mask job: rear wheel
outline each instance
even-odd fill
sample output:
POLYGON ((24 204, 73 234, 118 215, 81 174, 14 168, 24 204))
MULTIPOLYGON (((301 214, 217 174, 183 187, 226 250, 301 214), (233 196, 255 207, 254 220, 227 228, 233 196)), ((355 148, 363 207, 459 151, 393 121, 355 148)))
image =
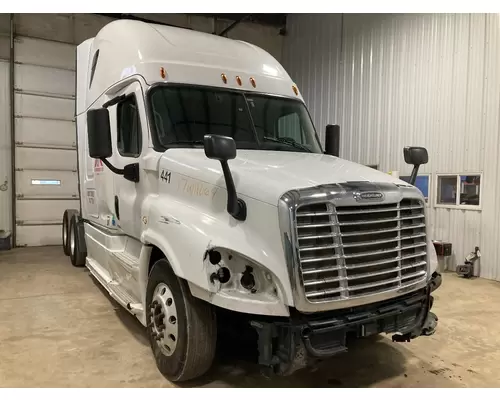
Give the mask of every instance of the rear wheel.
POLYGON ((62 225, 62 238, 63 248, 64 254, 68 256, 70 255, 69 240, 68 241, 69 235, 69 227, 71 219, 74 215, 78 215, 78 211, 73 209, 69 209, 64 211, 62 225))
POLYGON ((73 215, 70 221, 69 228, 68 242, 70 253, 70 257, 72 265, 77 266, 84 266, 85 264, 86 254, 87 256, 84 240, 84 230, 83 223, 80 219, 78 215, 73 215))
POLYGON ((175 275, 166 259, 161 259, 155 263, 148 282, 146 304, 147 304, 146 315, 148 323, 147 330, 151 346, 159 371, 168 379, 173 382, 187 381, 199 377, 207 372, 211 366, 215 355, 217 330, 215 313, 211 305, 193 297, 189 291, 187 284, 175 275))

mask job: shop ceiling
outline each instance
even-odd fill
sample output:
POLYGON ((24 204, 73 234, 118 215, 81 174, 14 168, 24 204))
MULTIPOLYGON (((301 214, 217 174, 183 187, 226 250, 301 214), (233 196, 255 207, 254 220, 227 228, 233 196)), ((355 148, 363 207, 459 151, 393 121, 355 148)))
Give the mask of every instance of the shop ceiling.
MULTIPOLYGON (((241 22, 251 22, 266 25, 274 26, 283 31, 286 25, 286 18, 287 14, 193 14, 195 15, 204 16, 210 18, 215 18, 223 20, 232 21, 232 24, 227 27, 223 32, 217 33, 220 35, 227 33, 238 24, 241 22)), ((160 23, 152 19, 147 19, 130 14, 107 13, 109 14, 98 14, 117 19, 128 19, 141 20, 145 22, 160 23)), ((164 25, 170 25, 169 23, 164 25)))

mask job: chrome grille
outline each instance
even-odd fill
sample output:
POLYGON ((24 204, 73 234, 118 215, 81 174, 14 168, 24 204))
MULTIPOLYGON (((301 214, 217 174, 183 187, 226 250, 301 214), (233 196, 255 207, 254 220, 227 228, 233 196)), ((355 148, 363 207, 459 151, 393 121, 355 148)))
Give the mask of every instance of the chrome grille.
POLYGON ((427 272, 426 237, 424 207, 421 201, 413 199, 404 199, 400 202, 393 204, 344 206, 335 208, 332 203, 327 202, 298 206, 296 217, 296 228, 301 278, 306 298, 311 302, 324 302, 364 296, 400 288, 424 280, 427 272))

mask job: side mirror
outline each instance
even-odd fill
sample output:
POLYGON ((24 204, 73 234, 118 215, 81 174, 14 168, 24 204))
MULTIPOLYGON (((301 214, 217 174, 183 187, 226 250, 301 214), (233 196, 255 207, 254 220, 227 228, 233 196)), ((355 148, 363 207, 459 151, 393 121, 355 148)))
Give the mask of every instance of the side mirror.
POLYGON ((325 154, 331 155, 339 158, 340 146, 340 125, 327 125, 325 132, 325 154))
POLYGON ((204 146, 205 154, 208 158, 213 159, 220 161, 225 161, 236 158, 236 145, 234 140, 230 137, 215 135, 205 135, 204 140, 204 146))
POLYGON ((107 159, 112 156, 112 149, 111 132, 109 116, 109 112, 107 108, 100 108, 87 111, 87 123, 88 137, 89 157, 96 159, 100 159, 110 170, 116 174, 123 175, 125 179, 134 182, 139 182, 139 163, 127 164, 122 170, 113 166, 107 159))
POLYGON ((409 183, 413 185, 415 184, 418 173, 418 168, 419 170, 420 165, 426 164, 428 161, 428 153, 426 148, 422 147, 410 147, 408 146, 403 149, 405 163, 415 166, 414 167, 411 174, 409 183))
POLYGON ((422 165, 428 163, 428 153, 426 148, 422 147, 405 147, 403 153, 404 151, 404 159, 407 164, 414 165, 422 165))
POLYGON ((236 157, 236 145, 233 139, 230 137, 215 135, 204 135, 204 146, 205 154, 208 158, 220 161, 224 176, 228 195, 227 202, 227 212, 236 219, 242 221, 246 220, 247 210, 245 201, 238 198, 231 172, 227 161, 236 157))
POLYGON ((89 154, 91 158, 102 159, 109 158, 112 154, 111 129, 110 130, 109 111, 105 108, 100 108, 87 111, 87 120, 88 140, 89 154))

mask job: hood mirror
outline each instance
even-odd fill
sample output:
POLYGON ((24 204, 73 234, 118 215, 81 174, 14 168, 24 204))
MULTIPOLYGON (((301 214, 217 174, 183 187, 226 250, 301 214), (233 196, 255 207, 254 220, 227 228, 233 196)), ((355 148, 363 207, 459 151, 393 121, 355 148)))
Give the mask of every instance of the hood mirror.
POLYGON ((226 136, 214 135, 209 134, 204 136, 204 146, 205 154, 208 158, 220 161, 225 179, 226 187, 228 193, 227 204, 227 212, 236 219, 242 221, 246 220, 247 210, 245 201, 238 198, 231 172, 227 161, 236 158, 236 145, 234 139, 226 136))
POLYGON ((325 132, 325 154, 331 155, 339 158, 340 146, 340 125, 327 125, 325 132))
POLYGON ((415 184, 418 173, 419 166, 428 163, 428 153, 426 148, 422 147, 412 147, 408 146, 403 149, 405 163, 415 166, 414 167, 411 174, 409 183, 414 186, 415 184))

